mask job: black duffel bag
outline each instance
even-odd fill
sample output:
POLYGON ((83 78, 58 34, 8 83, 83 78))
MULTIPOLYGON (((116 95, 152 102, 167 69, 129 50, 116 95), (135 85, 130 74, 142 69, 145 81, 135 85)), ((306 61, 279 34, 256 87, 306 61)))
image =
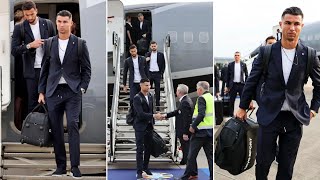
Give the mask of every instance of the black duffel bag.
POLYGON ((250 118, 248 118, 244 121, 235 118, 231 118, 217 131, 219 134, 216 136, 215 134, 215 163, 222 169, 226 170, 233 175, 237 175, 251 168, 254 164, 256 156, 257 133, 258 129, 258 123, 250 118))
POLYGON ((25 143, 37 146, 44 147, 48 147, 52 146, 52 141, 50 125, 48 114, 46 107, 41 103, 40 103, 28 114, 23 124, 21 132, 21 138, 20 140, 22 144, 25 143), (36 111, 39 110, 43 107, 44 113, 38 112, 36 111))
POLYGON ((152 142, 151 155, 155 157, 158 157, 163 154, 167 152, 168 151, 168 147, 167 147, 165 142, 158 133, 153 130, 152 131, 152 142))

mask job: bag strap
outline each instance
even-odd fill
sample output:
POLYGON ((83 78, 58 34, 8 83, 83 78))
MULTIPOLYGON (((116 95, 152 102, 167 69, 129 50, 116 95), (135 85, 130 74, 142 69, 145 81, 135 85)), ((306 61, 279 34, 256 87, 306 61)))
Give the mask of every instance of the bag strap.
POLYGON ((308 46, 307 48, 308 50, 308 59, 306 73, 305 77, 305 81, 304 83, 306 84, 308 80, 309 76, 312 72, 313 61, 315 58, 314 53, 314 49, 308 46))
POLYGON ((48 37, 52 36, 52 32, 53 26, 51 21, 47 19, 45 19, 46 21, 47 26, 48 30, 48 37))
POLYGON ((271 53, 272 45, 268 45, 266 46, 265 47, 263 57, 263 76, 262 74, 263 81, 264 83, 266 75, 268 71, 268 66, 271 53))
POLYGON ((24 20, 23 22, 19 24, 20 28, 20 37, 22 41, 22 45, 26 44, 25 43, 25 37, 24 24, 24 20))
POLYGON ((83 51, 83 42, 84 40, 78 37, 78 58, 81 59, 82 59, 83 51))
POLYGON ((48 114, 47 108, 45 107, 43 103, 39 103, 31 112, 36 112, 36 110, 42 107, 44 110, 46 115, 47 114, 48 114))

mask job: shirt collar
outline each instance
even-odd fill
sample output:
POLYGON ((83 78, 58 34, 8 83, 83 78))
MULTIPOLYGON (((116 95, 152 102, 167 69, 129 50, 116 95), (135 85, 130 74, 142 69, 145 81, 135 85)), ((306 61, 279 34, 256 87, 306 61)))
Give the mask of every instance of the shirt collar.
POLYGON ((182 99, 188 94, 186 94, 182 96, 179 100, 181 103, 182 99))

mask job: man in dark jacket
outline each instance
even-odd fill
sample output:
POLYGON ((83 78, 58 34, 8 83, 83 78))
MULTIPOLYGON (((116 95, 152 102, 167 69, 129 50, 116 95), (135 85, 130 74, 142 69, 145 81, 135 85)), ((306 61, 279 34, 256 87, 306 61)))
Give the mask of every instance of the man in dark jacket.
POLYGON ((220 93, 222 97, 224 96, 225 86, 226 88, 226 83, 228 79, 228 64, 225 64, 221 69, 221 78, 220 78, 222 82, 221 93, 220 93))
POLYGON ((183 84, 179 84, 176 91, 176 94, 179 99, 180 103, 178 109, 172 112, 168 113, 163 117, 168 118, 175 116, 176 116, 176 120, 175 124, 176 128, 176 136, 178 137, 181 144, 183 155, 183 157, 180 163, 180 165, 185 165, 187 161, 187 157, 189 152, 189 141, 191 134, 189 131, 190 124, 192 123, 193 103, 189 96, 188 95, 187 96, 189 87, 183 84))
POLYGON ((37 16, 38 11, 36 5, 33 1, 25 1, 22 6, 22 9, 26 20, 20 24, 15 25, 12 37, 12 43, 11 52, 13 56, 22 56, 23 64, 23 75, 26 81, 27 90, 28 96, 28 112, 31 112, 33 108, 37 105, 38 95, 38 91, 37 91, 43 55, 44 53, 42 46, 44 42, 44 40, 55 35, 55 30, 53 24, 50 20, 41 18, 37 16))
POLYGON ((143 171, 148 175, 152 175, 152 174, 148 167, 150 158, 152 138, 152 132, 154 128, 155 119, 163 119, 160 113, 154 115, 153 100, 152 96, 149 92, 150 88, 150 83, 149 79, 143 78, 140 81, 140 87, 141 91, 134 96, 133 102, 133 106, 136 113, 136 118, 135 116, 133 127, 135 131, 136 143, 136 147, 137 147, 136 151, 137 169, 137 179, 141 179, 143 171))

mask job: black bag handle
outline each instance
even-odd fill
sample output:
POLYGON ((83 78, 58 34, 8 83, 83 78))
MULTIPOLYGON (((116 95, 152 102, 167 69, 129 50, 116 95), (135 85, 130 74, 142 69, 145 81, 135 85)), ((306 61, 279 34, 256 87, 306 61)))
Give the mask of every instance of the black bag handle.
POLYGON ((36 112, 36 110, 42 107, 44 110, 46 115, 47 114, 48 114, 47 108, 46 108, 42 102, 38 104, 31 112, 31 113, 36 112))

